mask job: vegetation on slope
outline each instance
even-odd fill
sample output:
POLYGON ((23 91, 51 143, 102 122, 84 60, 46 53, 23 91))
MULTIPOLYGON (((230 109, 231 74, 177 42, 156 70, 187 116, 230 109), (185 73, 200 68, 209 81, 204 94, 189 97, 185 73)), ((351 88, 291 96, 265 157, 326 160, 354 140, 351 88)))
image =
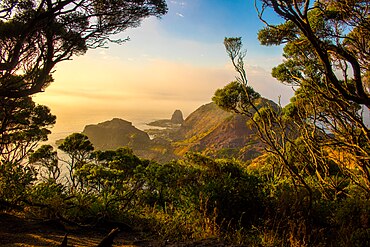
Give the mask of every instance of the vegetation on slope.
MULTIPOLYGON (((218 159, 189 151, 181 160, 160 163, 140 158, 128 147, 114 150, 95 150, 87 136, 77 133, 67 137, 59 146, 67 158, 62 160, 52 146, 43 146, 35 151, 37 143, 45 139, 49 127, 55 120, 46 107, 36 106, 28 96, 49 83, 54 55, 61 55, 60 59, 85 51, 88 39, 80 38, 69 40, 71 34, 63 27, 53 30, 54 25, 43 25, 43 23, 62 24, 54 13, 53 1, 25 1, 41 5, 36 9, 32 5, 10 0, 0 4, 3 30, 37 24, 34 28, 26 28, 19 31, 28 37, 18 40, 18 31, 2 34, 1 43, 14 48, 2 53, 0 93, 2 101, 0 139, 1 160, 0 167, 0 208, 3 213, 20 213, 29 218, 53 221, 64 229, 96 229, 120 227, 124 231, 141 231, 163 240, 192 240, 216 238, 230 244, 254 246, 370 246, 370 240, 370 133, 360 110, 369 107, 369 29, 369 1, 260 0, 261 19, 267 8, 271 8, 285 21, 279 25, 270 25, 259 32, 259 38, 264 45, 284 45, 284 62, 273 70, 273 76, 283 82, 296 87, 295 95, 286 107, 276 107, 261 98, 249 85, 244 67, 241 38, 225 38, 225 48, 239 76, 237 80, 216 91, 213 101, 222 109, 244 115, 267 151, 248 166, 235 159, 218 159), (30 56, 35 40, 41 49, 30 56), (20 63, 31 71, 16 71, 20 63), (59 47, 57 54, 53 53, 53 43, 59 47), (44 67, 38 64, 43 58, 47 60, 44 67), (30 18, 35 21, 29 22, 20 17, 30 18), (18 22, 11 23, 13 17, 17 17, 18 22), (342 72, 343 78, 338 77, 338 71, 342 72)), ((222 125, 208 125, 210 118, 199 128, 201 135, 189 128, 176 138, 185 140, 194 147, 218 140, 211 138, 212 133, 223 133, 222 125)), ((121 30, 116 17, 103 15, 113 7, 108 0, 101 6, 87 5, 85 9, 97 11, 107 25, 114 25, 103 37, 91 36, 96 41, 104 41, 109 33, 121 30)), ((150 14, 159 15, 166 11, 162 1, 148 1, 149 7, 137 20, 150 14)), ((77 27, 91 27, 86 17, 77 27)), ((220 122, 226 121, 234 118, 231 113, 221 113, 227 115, 220 122)), ((84 17, 71 14, 71 21, 84 17)), ((197 117, 193 116, 193 126, 197 125, 197 117)), ((127 10, 124 5, 120 11, 127 10)))
POLYGON ((172 123, 172 120, 160 120, 150 123, 154 125, 166 126, 166 128, 141 131, 137 129, 130 123, 124 120, 119 119, 115 119, 94 125, 89 125, 85 127, 83 133, 87 135, 97 150, 104 150, 115 149, 126 146, 132 148, 138 156, 148 159, 152 159, 163 162, 182 158, 187 152, 192 151, 200 152, 209 156, 217 158, 234 158, 246 161, 258 156, 263 152, 262 144, 259 140, 254 129, 247 126, 248 118, 239 114, 231 113, 221 109, 214 103, 209 103, 200 107, 192 113, 183 121, 181 125, 172 123), (145 131, 152 135, 153 139, 151 141, 145 131))

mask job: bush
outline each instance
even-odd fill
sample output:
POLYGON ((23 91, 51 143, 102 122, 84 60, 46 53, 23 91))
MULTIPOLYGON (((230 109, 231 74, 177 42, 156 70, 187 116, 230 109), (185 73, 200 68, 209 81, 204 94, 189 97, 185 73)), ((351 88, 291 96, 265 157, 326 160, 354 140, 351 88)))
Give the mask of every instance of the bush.
POLYGON ((338 235, 340 242, 343 246, 370 246, 370 200, 365 198, 355 197, 349 197, 340 203, 339 204, 334 218, 335 222, 334 222, 338 227, 338 235))
POLYGON ((34 181, 36 181, 37 174, 36 170, 29 166, 17 164, 15 164, 8 162, 0 162, 0 208, 5 205, 14 206, 18 206, 24 201, 27 196, 27 194, 34 181))

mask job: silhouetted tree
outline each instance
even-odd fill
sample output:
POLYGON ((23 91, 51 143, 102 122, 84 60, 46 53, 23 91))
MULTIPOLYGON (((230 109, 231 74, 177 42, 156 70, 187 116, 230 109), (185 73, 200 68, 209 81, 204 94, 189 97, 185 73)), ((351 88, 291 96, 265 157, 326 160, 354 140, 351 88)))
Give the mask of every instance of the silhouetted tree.
POLYGON ((79 185, 83 188, 83 182, 76 174, 76 170, 80 168, 87 163, 92 151, 95 150, 93 146, 86 135, 79 133, 73 133, 64 139, 64 141, 57 147, 63 151, 67 154, 69 158, 68 160, 64 160, 68 165, 69 174, 69 178, 71 183, 71 188, 72 190, 76 189, 79 185))
MULTIPOLYGON (((314 66, 321 78, 320 82, 326 87, 320 87, 321 92, 329 99, 334 101, 339 94, 346 100, 370 107, 369 81, 370 43, 369 1, 359 0, 347 1, 325 0, 260 0, 259 11, 260 17, 268 26, 259 32, 259 39, 263 45, 275 45, 286 44, 285 53, 293 49, 301 56, 301 66, 314 66), (263 19, 266 9, 272 9, 278 15, 284 19, 284 23, 277 25, 272 25, 263 19)), ((296 63, 293 67, 288 56, 286 62, 280 67, 280 71, 284 70, 287 76, 282 80, 289 82, 298 82, 302 79, 310 76, 300 71, 296 63)), ((315 82, 311 82, 312 86, 316 88, 315 82)))
POLYGON ((167 7, 164 0, 34 0, 14 1, 6 0, 0 2, 0 97, 18 98, 31 95, 41 91, 53 81, 51 74, 54 67, 59 62, 70 59, 74 55, 81 55, 91 48, 104 47, 108 41, 122 43, 127 39, 120 39, 112 40, 111 35, 120 33, 128 28, 139 26, 141 20, 150 16, 155 16, 159 17, 166 13, 167 7))
POLYGON ((335 190, 341 190, 338 181, 330 181, 329 162, 335 163, 344 175, 369 193, 370 189, 370 174, 369 151, 370 131, 364 121, 362 106, 370 108, 369 80, 369 68, 370 56, 369 47, 370 41, 369 2, 360 0, 348 1, 318 0, 314 1, 306 0, 261 0, 260 13, 261 20, 265 9, 271 8, 285 21, 280 25, 271 25, 266 22, 267 26, 259 32, 259 39, 263 45, 278 45, 285 44, 283 56, 284 62, 273 69, 272 75, 280 81, 286 84, 299 87, 290 103, 284 110, 285 116, 291 123, 295 125, 301 136, 301 144, 307 147, 306 151, 311 157, 305 160, 320 171, 318 179, 327 184, 335 190))
POLYGON ((61 173, 61 170, 58 163, 58 158, 57 153, 53 148, 51 145, 43 145, 33 153, 30 155, 29 162, 33 164, 37 165, 42 168, 40 172, 40 175, 44 178, 51 182, 52 182, 56 183, 61 173))
POLYGON ((23 161, 27 156, 37 145, 41 141, 47 140, 47 136, 50 132, 48 129, 55 123, 56 117, 50 113, 50 109, 45 106, 35 104, 30 97, 25 97, 21 98, 0 98, 0 147, 1 161, 16 163, 23 161))

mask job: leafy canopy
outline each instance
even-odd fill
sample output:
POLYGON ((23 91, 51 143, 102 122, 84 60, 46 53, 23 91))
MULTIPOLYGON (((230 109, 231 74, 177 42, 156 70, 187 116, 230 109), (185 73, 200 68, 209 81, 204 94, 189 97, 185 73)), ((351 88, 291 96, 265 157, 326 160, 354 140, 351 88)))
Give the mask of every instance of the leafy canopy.
POLYGON ((120 39, 112 40, 112 36, 130 28, 139 26, 141 20, 150 16, 160 17, 168 11, 164 0, 34 0, 15 1, 11 0, 0 1, 0 97, 21 97, 31 95, 40 92, 52 82, 51 74, 55 65, 61 61, 70 59, 74 55, 83 55, 88 49, 106 46, 108 41, 122 43, 127 39, 120 39))
POLYGON ((315 88, 323 86, 322 94, 334 101, 339 95, 345 99, 370 108, 369 75, 369 65, 370 59, 369 46, 370 42, 369 1, 359 0, 344 1, 328 0, 259 0, 259 16, 268 26, 260 31, 258 37, 263 45, 277 45, 286 44, 284 51, 285 62, 273 70, 274 76, 284 82, 291 84, 300 84, 302 79, 316 77, 310 84, 315 88), (271 9, 286 21, 280 24, 273 25, 264 20, 264 14, 267 9, 271 9))

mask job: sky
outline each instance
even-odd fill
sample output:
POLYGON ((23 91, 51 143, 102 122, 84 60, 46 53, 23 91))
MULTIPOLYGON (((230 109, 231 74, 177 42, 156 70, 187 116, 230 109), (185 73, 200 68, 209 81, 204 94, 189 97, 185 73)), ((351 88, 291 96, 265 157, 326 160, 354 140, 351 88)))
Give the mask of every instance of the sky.
MULTIPOLYGON (((37 103, 47 105, 57 117, 57 122, 52 132, 81 132, 86 124, 94 124, 117 117, 130 121, 137 125, 156 119, 170 118, 175 109, 180 109, 185 117, 202 105, 210 102, 214 92, 235 79, 236 72, 232 67, 223 45, 224 37, 242 37, 243 44, 247 51, 245 62, 249 84, 264 97, 286 104, 293 93, 290 88, 276 81, 271 75, 271 69, 282 61, 282 47, 268 47, 260 45, 257 38, 257 31, 265 26, 258 18, 254 5, 254 0, 167 0, 168 13, 160 19, 151 17, 143 21, 140 27, 128 30, 116 37, 131 39, 122 45, 110 44, 108 48, 90 50, 83 56, 74 57, 72 61, 65 61, 57 65, 53 76, 55 80, 44 92, 33 97, 37 103)), ((269 15, 271 21, 279 21, 273 15, 269 15)))

